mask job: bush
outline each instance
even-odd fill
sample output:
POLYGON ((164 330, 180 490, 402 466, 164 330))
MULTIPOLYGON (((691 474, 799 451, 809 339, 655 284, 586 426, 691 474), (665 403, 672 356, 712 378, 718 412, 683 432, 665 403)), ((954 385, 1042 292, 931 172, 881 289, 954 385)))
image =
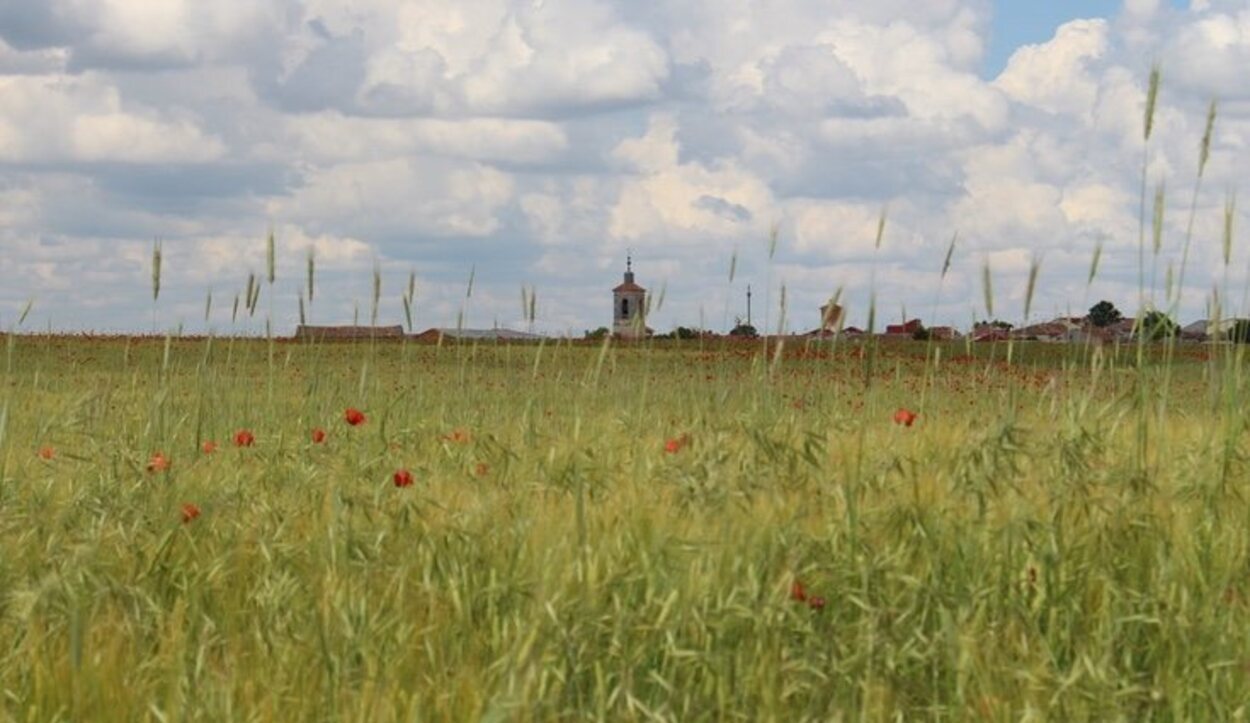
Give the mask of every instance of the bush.
POLYGON ((1226 333, 1226 339, 1235 343, 1250 343, 1250 319, 1238 319, 1226 333))
POLYGON ((1147 341, 1155 341, 1178 335, 1180 330, 1180 326, 1165 313, 1157 310, 1146 313, 1140 321, 1138 333, 1143 335, 1147 341))

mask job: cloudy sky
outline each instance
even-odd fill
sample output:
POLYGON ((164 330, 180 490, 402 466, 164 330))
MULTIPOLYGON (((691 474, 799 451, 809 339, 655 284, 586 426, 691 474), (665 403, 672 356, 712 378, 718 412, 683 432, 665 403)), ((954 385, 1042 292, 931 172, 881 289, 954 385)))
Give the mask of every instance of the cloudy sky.
MULTIPOLYGON (((211 326, 230 330, 231 303, 251 271, 264 274, 266 230, 277 235, 277 281, 263 292, 257 318, 236 328, 255 331, 271 305, 278 329, 294 324, 307 251, 314 247, 318 266, 312 318, 328 323, 368 317, 374 264, 382 270, 381 322, 402 320, 401 294, 410 270, 417 275, 416 327, 455 325, 523 327, 521 288, 534 288, 541 331, 582 330, 610 322, 610 294, 631 248, 639 281, 664 299, 650 324, 661 331, 678 324, 724 328, 745 311, 745 285, 755 288, 755 322, 776 325, 783 287, 792 330, 815 326, 819 304, 841 288, 853 323, 862 323, 872 288, 887 321, 906 314, 961 325, 985 314, 980 269, 990 264, 997 317, 1019 320, 1031 259, 1042 262, 1034 317, 1085 309, 1101 297, 1136 308, 1144 88, 1152 61, 1160 63, 1163 81, 1149 157, 1149 187, 1166 184, 1166 228, 1158 261, 1158 286, 1181 255, 1208 102, 1221 102, 1200 196, 1181 316, 1200 317, 1210 288, 1225 276, 1220 239, 1225 201, 1250 169, 1250 5, 1247 0, 875 0, 78 0, 0 0, 0 326, 9 327, 27 300, 35 299, 28 325, 73 330, 149 330, 153 324, 149 260, 153 239, 163 239, 165 266, 156 324, 203 330, 206 295, 212 292, 211 326), (1090 258, 1103 245, 1100 275, 1087 289, 1090 258), (940 274, 948 242, 959 233, 950 273, 940 274), (888 218, 880 249, 873 242, 883 208, 888 218)), ((1228 273, 1239 300, 1250 252, 1241 232, 1228 273)))

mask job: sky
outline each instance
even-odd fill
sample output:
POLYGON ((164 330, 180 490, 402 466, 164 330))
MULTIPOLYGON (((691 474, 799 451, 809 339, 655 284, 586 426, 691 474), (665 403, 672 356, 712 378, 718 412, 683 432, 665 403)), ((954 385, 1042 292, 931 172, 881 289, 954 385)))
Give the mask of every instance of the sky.
MULTIPOLYGON (((1005 69, 1011 56, 1020 46, 1045 43, 1053 37, 1057 28, 1068 21, 1087 18, 1110 18, 1117 13, 1121 5, 1120 0, 997 0, 991 7, 992 18, 987 40, 983 76, 991 80, 1005 69)), ((1183 7, 1188 3, 1180 2, 1179 6, 1183 7)))
POLYGON ((906 316, 962 327, 987 316, 1023 321, 1030 268, 1040 269, 1030 318, 1079 313, 1104 297, 1131 313, 1139 306, 1139 281, 1155 279, 1154 303, 1166 307, 1168 278, 1180 289, 1182 322, 1203 317, 1213 287, 1229 284, 1223 298, 1241 302, 1250 258, 1244 239, 1246 202, 1232 209, 1237 235, 1228 267, 1221 252, 1225 210, 1250 165, 1250 6, 1247 0, 1011 0, 356 0, 0 0, 0 328, 13 328, 27 302, 34 302, 24 328, 108 332, 183 330, 246 333, 294 328, 302 295, 312 323, 348 323, 371 316, 374 269, 382 275, 378 322, 401 323, 408 275, 416 277, 413 327, 502 326, 560 334, 611 324, 611 293, 631 252, 638 281, 652 291, 651 327, 729 328, 746 310, 745 287, 752 285, 756 326, 799 331, 817 326, 819 306, 837 293, 852 324, 863 325, 870 304, 886 322, 906 316), (263 284, 256 315, 231 313, 249 275, 266 276, 265 236, 276 237, 276 281, 263 284), (1158 252, 1148 228, 1140 274, 1142 163, 1149 197, 1164 189, 1158 252), (1145 89, 1152 62, 1163 78, 1149 144, 1143 144, 1145 89), (1211 100, 1219 100, 1209 159, 1196 187, 1200 144, 1211 100), (152 300, 151 251, 158 238, 163 252, 161 296, 152 300), (305 274, 309 252, 317 259, 311 300, 305 274), (536 319, 526 320, 521 298, 534 293, 536 319), (990 269, 992 309, 987 308, 982 278, 990 269), (1184 252, 1193 204, 1192 246, 1184 252))

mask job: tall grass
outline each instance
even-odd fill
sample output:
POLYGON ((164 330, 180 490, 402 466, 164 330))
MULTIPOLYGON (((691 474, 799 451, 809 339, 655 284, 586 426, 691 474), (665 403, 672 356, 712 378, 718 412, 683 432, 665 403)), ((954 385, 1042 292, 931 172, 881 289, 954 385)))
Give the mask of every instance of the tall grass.
MULTIPOLYGON (((406 375, 400 347, 379 343, 365 392, 369 422, 356 429, 341 423, 342 409, 360 400, 361 346, 284 345, 273 408, 249 404, 267 382, 264 342, 241 342, 231 367, 197 343, 138 344, 124 364, 119 344, 54 341, 49 348, 19 346, 5 454, 12 460, 3 489, 0 639, 11 641, 0 661, 6 715, 25 719, 35 710, 74 719, 259 716, 278 719, 511 718, 755 718, 902 717, 1226 718, 1244 703, 1246 500, 1235 483, 1246 475, 1243 452, 1222 449, 1245 430, 1239 409, 1169 414, 1170 458, 1155 460, 1157 485, 1128 495, 1137 467, 1133 437, 1133 356, 1110 359, 1111 371, 1061 369, 1067 350, 1024 346, 1011 367, 981 359, 932 365, 922 344, 883 345, 881 382, 864 388, 858 358, 787 355, 769 393, 752 381, 756 353, 676 347, 546 347, 538 364, 500 347, 409 348, 420 375, 406 375), (927 376, 933 391, 916 428, 895 426, 887 410, 911 404, 927 376), (168 415, 158 424, 145 377, 167 368, 168 415), (788 597, 795 578, 829 601, 819 612, 788 597), (147 458, 159 448, 174 460, 168 473, 146 473, 147 458), (397 490, 388 478, 400 466, 416 472, 417 486, 397 490), (255 447, 232 448, 228 439, 244 425, 258 436, 255 447), (184 526, 177 516, 184 501, 199 504, 203 516, 184 526), (315 425, 331 430, 325 445, 307 440, 315 425), (567 383, 588 365, 595 371, 585 385, 567 383), (203 438, 223 444, 210 456, 198 450, 203 438), (664 443, 681 435, 689 441, 670 455, 664 443), (58 450, 51 461, 34 453, 45 444, 58 450)), ((1203 363, 1184 350, 1176 359, 1176 394, 1201 394, 1203 363)), ((949 360, 960 347, 937 344, 949 360)))

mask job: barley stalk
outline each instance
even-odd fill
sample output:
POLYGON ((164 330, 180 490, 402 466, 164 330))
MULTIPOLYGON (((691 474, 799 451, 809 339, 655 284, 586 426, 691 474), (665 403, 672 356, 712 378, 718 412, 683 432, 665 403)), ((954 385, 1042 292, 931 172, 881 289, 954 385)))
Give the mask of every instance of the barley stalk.
POLYGON ((376 326, 378 317, 382 281, 380 267, 375 259, 372 278, 373 278, 372 291, 371 312, 370 316, 371 322, 371 326, 376 326))
POLYGON ((270 226, 266 241, 266 256, 267 278, 268 284, 272 286, 276 277, 276 263, 275 236, 273 228, 270 226))

